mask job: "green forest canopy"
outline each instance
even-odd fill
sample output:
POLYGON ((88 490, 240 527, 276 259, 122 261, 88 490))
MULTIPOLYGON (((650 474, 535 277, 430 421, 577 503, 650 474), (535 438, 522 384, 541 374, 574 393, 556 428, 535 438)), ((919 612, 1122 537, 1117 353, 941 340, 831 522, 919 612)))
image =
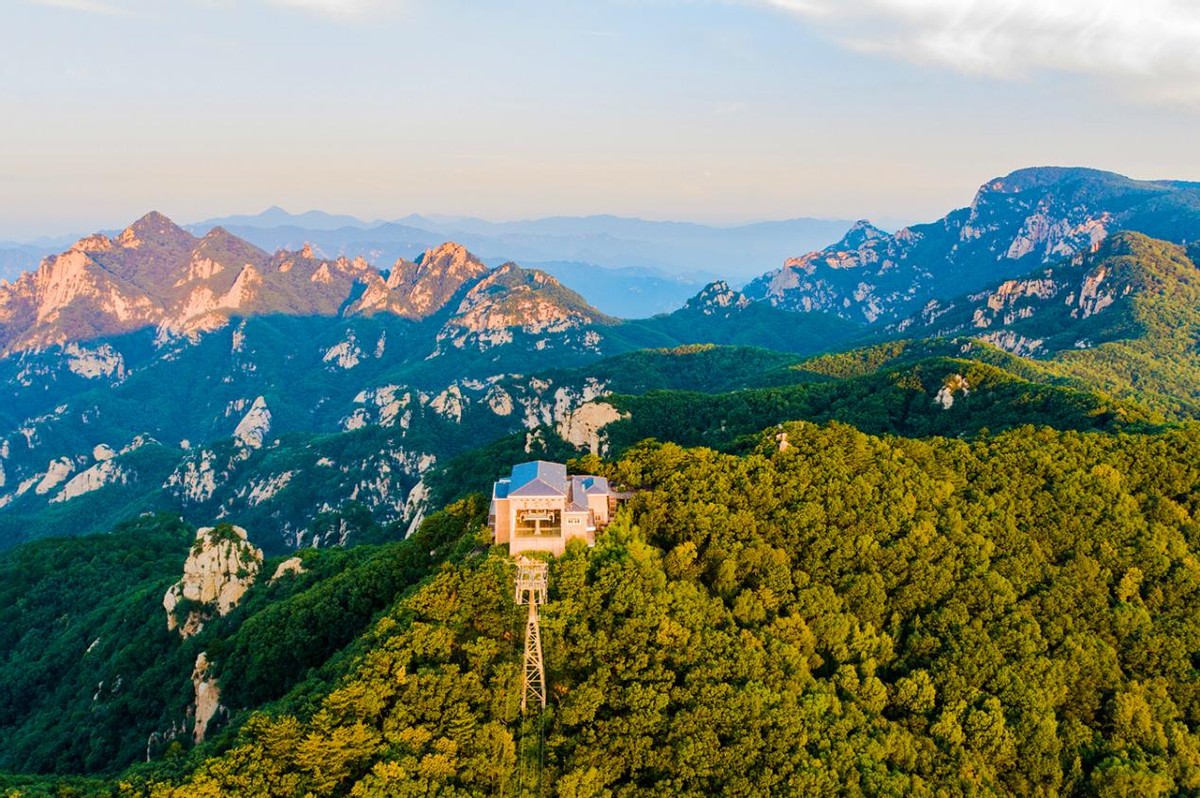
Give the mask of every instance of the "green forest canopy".
MULTIPOLYGON (((970 442, 869 436, 846 426, 795 423, 764 436, 755 452, 741 457, 654 443, 635 448, 606 471, 640 492, 593 549, 574 547, 554 563, 543 625, 551 698, 544 720, 546 794, 563 796, 763 794, 1033 794, 1168 795, 1200 790, 1200 712, 1197 521, 1200 498, 1200 427, 1191 425, 1157 434, 1066 432, 1027 427, 970 442)), ((256 714, 230 747, 181 781, 142 773, 139 789, 163 796, 238 794, 466 795, 512 791, 528 764, 530 726, 519 723, 520 610, 513 606, 507 558, 482 552, 442 571, 379 619, 330 692, 307 708, 256 714)))

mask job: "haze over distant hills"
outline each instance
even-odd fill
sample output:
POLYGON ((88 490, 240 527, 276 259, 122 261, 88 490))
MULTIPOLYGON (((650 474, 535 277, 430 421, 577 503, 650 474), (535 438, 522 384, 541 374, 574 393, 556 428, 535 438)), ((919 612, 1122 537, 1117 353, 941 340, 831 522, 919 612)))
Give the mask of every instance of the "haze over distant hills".
MULTIPOLYGON (((706 283, 719 277, 737 284, 779 264, 794 253, 818 248, 836 240, 850 223, 844 220, 796 219, 726 227, 682 222, 660 222, 614 216, 560 217, 496 223, 480 219, 410 215, 394 221, 371 221, 315 210, 294 214, 275 206, 257 214, 215 218, 184 226, 199 237, 218 226, 271 253, 281 249, 298 251, 308 244, 322 256, 360 258, 384 269, 401 257, 409 260, 448 240, 459 241, 492 266, 511 260, 542 269, 570 283, 603 312, 628 318, 645 317, 677 309, 706 283)), ((0 243, 0 279, 14 280, 23 271, 32 271, 43 257, 56 254, 78 237, 22 243, 0 243)))
POLYGON ((844 233, 849 221, 802 218, 731 226, 653 221, 609 215, 547 218, 496 223, 476 218, 451 218, 411 215, 389 222, 370 222, 314 211, 294 216, 275 206, 257 215, 213 219, 186 226, 198 234, 219 225, 268 250, 311 243, 329 255, 366 256, 377 248, 380 260, 388 262, 400 256, 410 257, 447 239, 461 242, 485 260, 516 260, 527 264, 554 261, 585 262, 611 268, 648 268, 680 276, 718 276, 738 283, 798 252, 823 246, 844 233), (310 235, 309 239, 297 241, 296 236, 310 235))
POLYGON ((719 277, 739 284, 795 253, 822 246, 842 234, 849 222, 842 220, 796 219, 726 227, 682 222, 660 222, 614 216, 560 217, 496 223, 474 218, 452 218, 411 215, 392 222, 371 222, 315 211, 293 215, 275 206, 257 215, 213 219, 186 226, 200 236, 217 225, 267 250, 298 249, 307 243, 326 256, 360 257, 382 267, 400 258, 411 259, 446 240, 460 241, 492 266, 511 260, 542 269, 571 283, 600 310, 631 319, 674 310, 706 283, 719 277))

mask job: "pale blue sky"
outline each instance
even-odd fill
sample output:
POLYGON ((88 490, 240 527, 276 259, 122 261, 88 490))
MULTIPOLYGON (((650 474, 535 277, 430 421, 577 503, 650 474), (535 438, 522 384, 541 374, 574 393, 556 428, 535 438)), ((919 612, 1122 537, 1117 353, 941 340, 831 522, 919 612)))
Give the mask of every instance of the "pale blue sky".
POLYGON ((1199 178, 1200 12, 1171 0, 576 0, 0 0, 0 115, 0 240, 121 226, 152 207, 182 221, 260 210, 270 204, 393 219, 413 212, 476 215, 497 220, 559 214, 613 213, 651 218, 729 222, 801 216, 925 220, 967 203, 982 181, 1026 165, 1088 165, 1142 177, 1199 178))

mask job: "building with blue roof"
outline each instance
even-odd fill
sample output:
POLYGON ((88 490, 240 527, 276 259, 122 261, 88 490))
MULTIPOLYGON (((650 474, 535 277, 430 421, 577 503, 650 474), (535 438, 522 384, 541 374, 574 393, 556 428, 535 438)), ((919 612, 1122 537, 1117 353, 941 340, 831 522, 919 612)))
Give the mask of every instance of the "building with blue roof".
POLYGON ((584 539, 589 545, 594 544, 596 531, 607 525, 615 509, 617 498, 606 478, 592 475, 568 476, 565 465, 546 461, 531 461, 513 466, 510 476, 494 483, 489 519, 497 544, 508 545, 510 553, 514 556, 526 551, 539 551, 562 555, 568 540, 574 538, 584 539))

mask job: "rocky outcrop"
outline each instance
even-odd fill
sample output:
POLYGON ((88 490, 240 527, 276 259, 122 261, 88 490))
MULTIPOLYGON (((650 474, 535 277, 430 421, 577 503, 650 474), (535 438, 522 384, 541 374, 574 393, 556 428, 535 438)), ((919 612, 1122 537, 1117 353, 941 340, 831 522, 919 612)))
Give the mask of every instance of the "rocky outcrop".
POLYGON ((289 485, 298 472, 293 470, 283 472, 250 479, 245 485, 234 493, 234 498, 244 501, 246 507, 254 507, 273 499, 289 485))
POLYGON ((128 475, 114 459, 107 459, 99 462, 72 477, 50 501, 52 503, 60 503, 73 499, 111 484, 123 483, 128 479, 128 475))
POLYGON ((998 330, 979 336, 980 340, 984 341, 1019 356, 1028 357, 1034 357, 1047 354, 1044 339, 1029 337, 1010 330, 998 330))
POLYGON ((189 504, 201 504, 212 498, 228 473, 227 469, 218 470, 220 466, 217 454, 208 448, 190 453, 182 463, 170 474, 163 487, 182 501, 189 504))
POLYGON ((706 316, 729 316, 731 312, 743 309, 750 305, 750 300, 743 294, 734 290, 724 281, 714 281, 685 303, 685 309, 700 313, 706 316))
POLYGON ((73 475, 50 501, 52 503, 66 502, 109 485, 129 483, 131 476, 129 470, 123 467, 117 458, 130 453, 148 444, 154 443, 153 439, 145 435, 139 435, 118 452, 106 444, 99 444, 93 448, 92 456, 95 461, 91 466, 73 475))
POLYGON ((350 314, 365 314, 388 312, 415 320, 424 319, 440 311, 464 286, 477 280, 488 272, 488 267, 458 243, 448 242, 423 253, 413 262, 401 259, 396 262, 386 280, 381 276, 371 279, 362 295, 350 308, 350 314))
POLYGON ((452 384, 446 389, 431 399, 428 406, 441 416, 455 422, 461 422, 464 408, 464 398, 460 387, 456 384, 452 384))
POLYGON ((74 470, 75 466, 70 458, 62 457, 50 462, 44 475, 34 489, 37 495, 43 495, 49 493, 65 480, 74 470))
POLYGON ((163 601, 169 630, 179 629, 180 636, 186 638, 200 631, 205 621, 215 615, 224 616, 236 606, 249 587, 254 583, 263 561, 262 551, 249 543, 245 529, 227 524, 197 530, 195 542, 184 565, 182 579, 166 591, 163 601))
POLYGON ((113 381, 123 380, 127 374, 123 357, 111 346, 106 344, 90 349, 71 342, 64 347, 63 353, 66 357, 66 365, 71 372, 87 379, 97 379, 106 378, 113 381))
POLYGON ((238 424, 234 432, 234 440, 241 446, 251 449, 261 448, 270 429, 272 417, 263 396, 258 396, 255 400, 250 409, 238 424))
POLYGON ((348 430, 357 429, 369 423, 375 423, 384 427, 398 426, 407 430, 412 418, 412 412, 408 409, 414 395, 403 386, 395 385, 386 385, 380 387, 361 391, 354 397, 354 404, 367 406, 357 410, 343 421, 343 428, 348 430))
POLYGON ((405 537, 411 536, 420 526, 424 519, 428 508, 431 492, 425 481, 421 478, 410 492, 407 498, 404 510, 403 520, 407 521, 408 525, 406 529, 405 537))
POLYGON ((953 374, 946 378, 934 399, 934 403, 939 405, 945 410, 949 410, 954 404, 956 395, 967 396, 970 392, 970 385, 966 377, 960 374, 953 374))
POLYGON ((363 356, 363 352, 359 346, 353 330, 349 330, 345 339, 327 350, 324 354, 322 360, 331 368, 346 370, 351 369, 358 365, 363 356))
POLYGON ((305 573, 301 559, 298 555, 285 560, 279 564, 270 579, 268 583, 273 584, 286 575, 296 576, 305 573))
POLYGON ((202 652, 197 657, 191 677, 194 691, 193 716, 193 744, 198 745, 203 743, 212 722, 218 713, 226 709, 220 704, 221 690, 217 677, 211 673, 211 667, 206 653, 202 652))
POLYGON ((579 448, 586 447, 592 454, 603 455, 607 453, 607 441, 602 432, 606 426, 627 416, 608 403, 591 401, 583 404, 571 411, 567 412, 557 426, 556 431, 562 439, 579 448))
POLYGON ((1133 287, 1127 283, 1120 285, 1114 285, 1112 270, 1102 263, 1087 274, 1079 287, 1077 305, 1072 311, 1072 317, 1084 319, 1099 313, 1114 304, 1116 300, 1129 294, 1133 287))
POLYGON ((1133 297, 1190 304, 1197 280, 1195 267, 1182 248, 1122 230, 1106 239, 1096 252, 1076 255, 1018 278, 1004 280, 984 290, 946 301, 932 300, 920 312, 887 329, 913 337, 975 336, 1019 356, 1047 357, 1061 351, 1088 347, 1127 336, 1141 326, 1133 320, 1138 312, 1133 297))

